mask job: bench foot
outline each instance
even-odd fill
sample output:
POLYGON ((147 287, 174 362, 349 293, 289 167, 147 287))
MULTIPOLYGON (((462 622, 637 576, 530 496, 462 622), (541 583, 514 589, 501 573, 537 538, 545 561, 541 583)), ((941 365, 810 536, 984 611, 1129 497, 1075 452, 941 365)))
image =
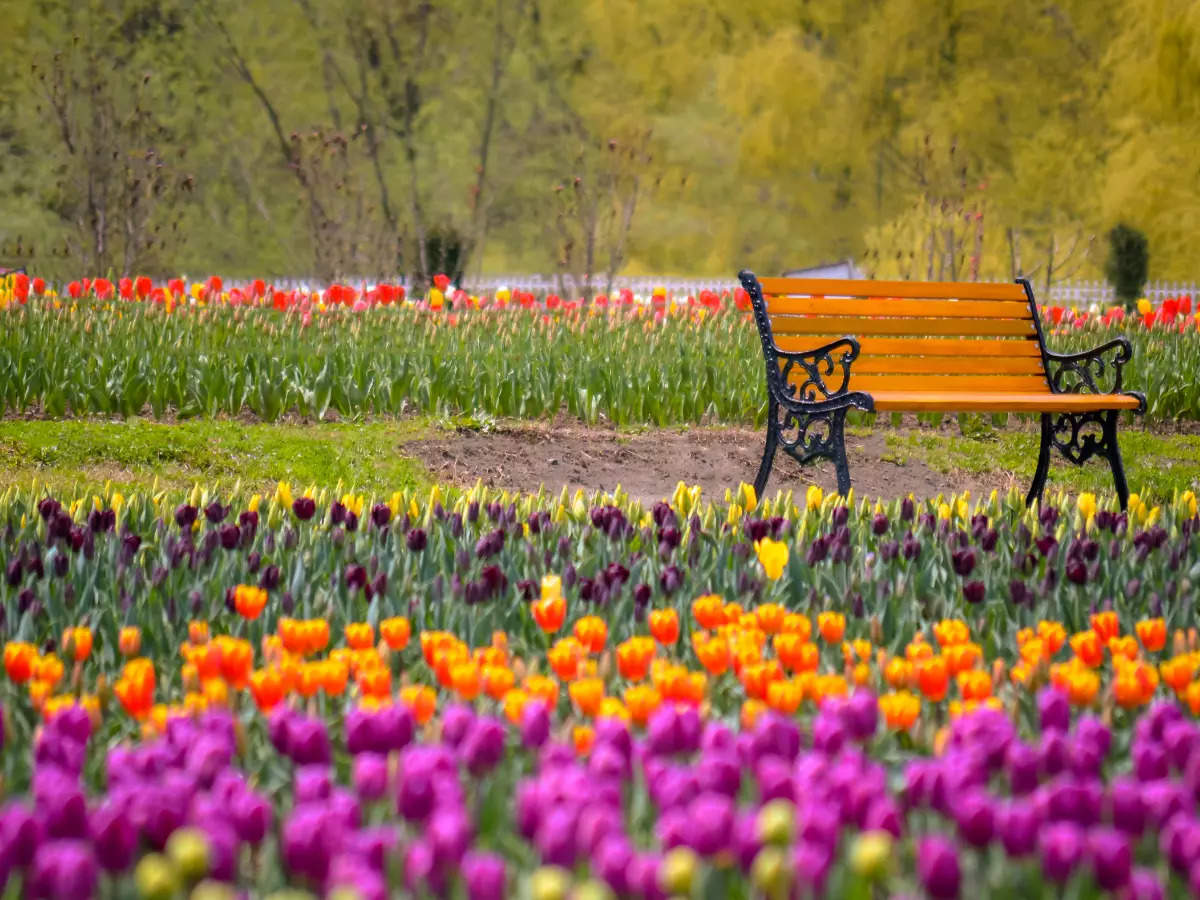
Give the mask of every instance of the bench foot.
POLYGON ((838 493, 844 497, 849 493, 851 486, 844 436, 845 419, 849 406, 813 413, 807 413, 781 406, 773 398, 769 403, 766 442, 763 456, 754 486, 758 498, 763 496, 777 449, 782 449, 804 466, 819 458, 829 459, 835 466, 838 493))
POLYGON ((1026 506, 1041 499, 1048 473, 1051 447, 1057 448, 1066 460, 1077 466, 1082 465, 1094 456, 1101 456, 1109 462, 1113 474, 1114 486, 1122 511, 1127 508, 1129 493, 1117 436, 1118 410, 1081 413, 1041 414, 1041 435, 1038 460, 1032 484, 1026 498, 1026 506))

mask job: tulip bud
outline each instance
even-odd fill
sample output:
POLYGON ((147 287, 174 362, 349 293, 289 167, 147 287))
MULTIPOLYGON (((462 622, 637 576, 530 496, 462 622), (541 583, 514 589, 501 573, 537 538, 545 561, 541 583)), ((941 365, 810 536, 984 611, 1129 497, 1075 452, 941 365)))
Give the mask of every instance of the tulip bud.
POLYGON ((892 850, 892 836, 886 831, 868 831, 858 835, 850 847, 849 858, 852 871, 870 881, 880 880, 886 873, 890 862, 892 850))
POLYGON ((659 884, 668 894, 687 896, 691 894, 696 880, 696 874, 700 859, 690 847, 680 846, 669 851, 663 858, 659 872, 659 884))
POLYGON ((207 874, 210 863, 210 850, 208 840, 204 833, 196 828, 189 827, 179 829, 172 833, 165 847, 166 854, 175 865, 182 876, 188 881, 195 881, 207 874))
POLYGON ((562 900, 566 897, 570 884, 570 875, 565 869, 555 866, 543 866, 536 870, 530 878, 530 892, 531 900, 562 900))
POLYGON ((754 886, 766 896, 772 898, 785 896, 795 876, 787 853, 776 846, 768 846, 761 849, 754 858, 751 870, 751 879, 754 886))
POLYGON ((759 838, 763 843, 785 845, 792 843, 796 827, 794 805, 785 799, 775 799, 764 805, 759 812, 757 821, 759 838))
POLYGON ((142 858, 135 869, 134 877, 140 896, 146 900, 169 900, 176 895, 179 885, 179 876, 171 862, 163 854, 151 853, 142 858))

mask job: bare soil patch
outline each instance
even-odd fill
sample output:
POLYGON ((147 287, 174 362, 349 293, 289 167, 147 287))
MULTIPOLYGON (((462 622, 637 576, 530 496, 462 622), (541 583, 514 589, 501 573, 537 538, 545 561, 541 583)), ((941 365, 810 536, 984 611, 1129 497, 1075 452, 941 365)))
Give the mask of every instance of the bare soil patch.
MULTIPOLYGON (((610 491, 618 486, 647 504, 670 496, 679 481, 700 485, 708 498, 719 498, 742 482, 753 482, 762 454, 765 432, 738 428, 660 429, 633 434, 560 422, 503 427, 487 432, 465 430, 405 443, 402 451, 419 459, 438 481, 470 487, 479 478, 489 487, 534 492, 541 486, 557 494, 561 488, 610 491)), ((898 456, 886 443, 887 428, 879 428, 864 436, 847 435, 847 450, 854 489, 859 496, 894 498, 912 493, 920 498, 969 490, 976 496, 1015 485, 1024 491, 1032 475, 1034 460, 1029 461, 1029 472, 1011 473, 1002 471, 980 474, 936 471, 920 460, 898 456)), ((830 462, 801 466, 779 451, 768 485, 769 494, 778 489, 802 490, 814 483, 828 491, 836 489, 836 475, 830 462)))

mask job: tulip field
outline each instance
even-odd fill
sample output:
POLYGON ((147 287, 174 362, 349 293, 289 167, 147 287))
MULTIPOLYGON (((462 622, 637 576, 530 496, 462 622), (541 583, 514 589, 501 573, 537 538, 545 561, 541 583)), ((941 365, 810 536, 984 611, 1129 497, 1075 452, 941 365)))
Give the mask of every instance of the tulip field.
POLYGON ((809 492, 759 501, 744 485, 728 504, 712 504, 685 487, 649 509, 622 496, 509 496, 486 491, 377 497, 304 490, 281 483, 273 496, 40 496, 11 489, 1 500, 4 617, 2 873, 13 897, 219 897, 251 895, 534 897, 716 897, 871 896, 880 890, 941 898, 1033 891, 1040 895, 1184 896, 1199 889, 1200 641, 1195 593, 1200 574, 1200 518, 1194 493, 1152 509, 1134 497, 1126 515, 1090 495, 1052 497, 1038 510, 999 496, 876 503, 809 492))
MULTIPOLYGON (((1200 513, 1194 484, 1131 498, 1126 512, 1108 495, 1058 493, 1027 509, 1017 494, 869 497, 787 487, 761 498, 745 483, 715 499, 684 483, 656 502, 611 492, 432 485, 395 461, 378 467, 410 479, 385 489, 261 480, 282 443, 237 485, 142 490, 0 487, 0 898, 432 898, 564 900, 635 898, 1113 897, 1146 900, 1200 895, 1200 513)), ((181 458, 232 430, 330 429, 406 413, 572 419, 628 426, 763 422, 761 354, 742 294, 595 298, 587 304, 508 291, 476 298, 440 280, 420 299, 393 285, 276 290, 267 284, 93 279, 54 286, 20 275, 0 284, 0 410, 15 430, 34 417, 40 434, 67 417, 190 419, 181 458)), ((1200 346, 1190 297, 1130 312, 1046 308, 1043 321, 1057 347, 1074 350, 1121 332, 1135 345, 1126 385, 1148 394, 1150 422, 1200 420, 1200 346)), ((381 438, 346 453, 401 456, 381 438)))
MULTIPOLYGON (((0 292, 0 410, 16 414, 181 417, 250 414, 268 423, 293 414, 312 420, 423 412, 439 415, 473 414, 522 418, 551 418, 563 412, 588 424, 673 425, 712 422, 761 425, 767 415, 758 342, 744 291, 688 297, 601 296, 589 304, 504 290, 483 298, 436 288, 414 303, 399 286, 380 285, 361 289, 335 285, 320 291, 276 291, 260 282, 228 291, 215 279, 186 288, 182 280, 156 287, 148 279, 115 286, 103 278, 57 291, 8 276, 12 284, 0 292)), ((1200 420, 1200 383, 1177 374, 1200 370, 1200 319, 1188 298, 1175 298, 1127 318, 1119 308, 1095 315, 1054 307, 1043 310, 1053 348, 1072 353, 1122 332, 1134 343, 1125 385, 1147 394, 1147 421, 1200 420)))

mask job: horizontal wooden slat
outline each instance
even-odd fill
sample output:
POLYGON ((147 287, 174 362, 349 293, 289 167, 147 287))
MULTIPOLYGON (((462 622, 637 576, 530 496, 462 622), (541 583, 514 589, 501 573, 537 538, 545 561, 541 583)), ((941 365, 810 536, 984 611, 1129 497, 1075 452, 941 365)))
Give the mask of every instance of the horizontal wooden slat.
POLYGON ((1032 375, 957 375, 859 374, 852 369, 848 387, 852 390, 871 392, 876 391, 905 391, 968 392, 976 391, 995 392, 1011 391, 1028 393, 1049 392, 1050 388, 1044 377, 1032 375))
POLYGON ((1120 395, 1047 394, 1032 392, 962 392, 904 391, 872 391, 876 411, 894 411, 915 412, 930 411, 953 412, 1082 412, 1100 410, 1130 410, 1138 408, 1137 398, 1120 395))
POLYGON ((1016 319, 1032 319, 1031 310, 1027 302, 938 299, 823 298, 811 297, 768 297, 766 302, 769 315, 857 316, 981 318, 1016 319))
POLYGON ((788 295, 911 298, 946 298, 992 300, 1027 300, 1023 286, 1014 283, 877 281, 859 280, 781 278, 763 278, 759 280, 764 295, 788 295))
MULTIPOLYGON (((864 337, 859 339, 861 354, 909 356, 961 356, 1036 357, 1040 359, 1041 352, 1037 341, 1024 337, 1013 337, 998 339, 913 338, 864 337)), ((801 352, 815 349, 839 339, 845 335, 821 334, 806 335, 802 336, 781 335, 775 338, 776 348, 787 351, 801 352)))
POLYGON ((771 327, 775 334, 823 334, 834 333, 852 336, 863 334, 928 336, 933 335, 977 336, 1035 335, 1034 323, 1030 320, 990 319, 950 319, 946 318, 900 319, 879 318, 771 316, 771 327))
POLYGON ((939 356, 922 357, 884 356, 862 353, 852 364, 852 370, 855 376, 869 374, 921 374, 966 375, 970 374, 991 375, 1001 374, 1042 376, 1044 372, 1041 359, 1029 356, 1001 357, 964 355, 955 357, 939 356))

